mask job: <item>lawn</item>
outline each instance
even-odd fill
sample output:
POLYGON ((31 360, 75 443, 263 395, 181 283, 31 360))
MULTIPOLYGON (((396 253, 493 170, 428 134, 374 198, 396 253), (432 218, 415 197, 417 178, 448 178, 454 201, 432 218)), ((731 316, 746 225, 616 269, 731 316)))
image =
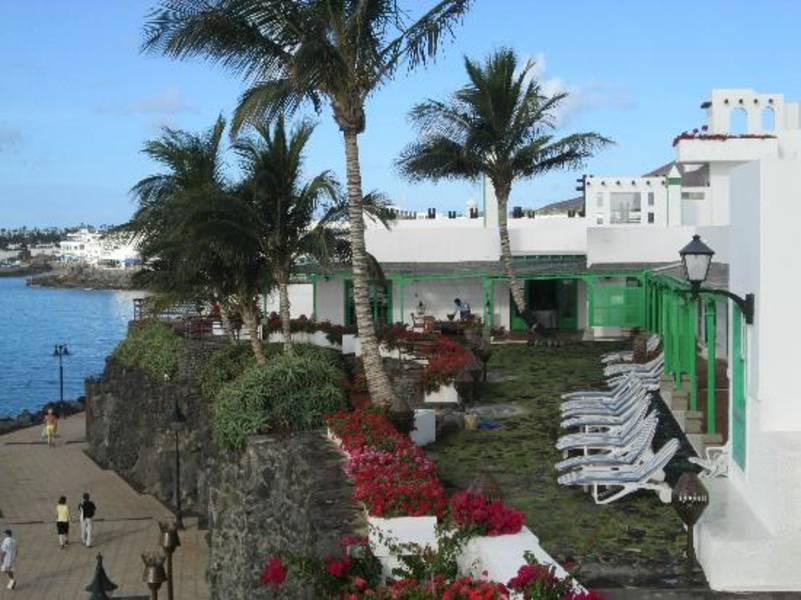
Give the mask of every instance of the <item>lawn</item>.
POLYGON ((515 403, 526 412, 520 416, 495 419, 500 426, 494 430, 463 431, 452 434, 428 448, 437 462, 442 480, 454 488, 466 488, 479 471, 488 471, 495 477, 507 503, 525 512, 527 524, 540 539, 543 547, 559 560, 574 560, 592 579, 603 578, 629 584, 641 584, 672 573, 682 554, 683 527, 672 508, 661 503, 652 491, 629 496, 610 505, 598 506, 580 489, 562 487, 557 484, 553 466, 562 456, 553 446, 559 435, 559 396, 564 391, 600 386, 602 379, 599 357, 603 352, 620 348, 611 344, 583 343, 559 348, 533 348, 522 344, 496 346, 489 364, 490 382, 486 384, 479 404, 515 403))

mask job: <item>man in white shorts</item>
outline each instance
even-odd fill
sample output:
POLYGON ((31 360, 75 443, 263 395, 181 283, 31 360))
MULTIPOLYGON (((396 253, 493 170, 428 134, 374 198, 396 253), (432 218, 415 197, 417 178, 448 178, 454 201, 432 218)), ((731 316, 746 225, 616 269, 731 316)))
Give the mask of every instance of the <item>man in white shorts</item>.
POLYGON ((16 585, 16 581, 14 573, 14 566, 16 558, 17 548, 17 543, 12 534, 12 530, 4 530, 4 538, 0 544, 0 572, 6 573, 9 581, 6 589, 13 590, 16 585))

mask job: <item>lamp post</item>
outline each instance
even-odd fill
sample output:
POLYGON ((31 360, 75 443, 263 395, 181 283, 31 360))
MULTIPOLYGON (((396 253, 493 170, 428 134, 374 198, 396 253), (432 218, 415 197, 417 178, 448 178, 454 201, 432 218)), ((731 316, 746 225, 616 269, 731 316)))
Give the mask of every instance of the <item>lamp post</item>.
POLYGON ((753 324, 755 300, 755 296, 751 293, 741 297, 729 291, 710 288, 701 287, 707 278, 714 251, 701 241, 700 236, 696 234, 692 238, 691 242, 679 251, 683 266, 685 276, 691 286, 691 293, 695 296, 702 292, 704 293, 724 296, 735 302, 740 309, 747 325, 753 324))
POLYGON ((180 482, 180 458, 179 435, 186 427, 187 418, 181 411, 178 401, 177 396, 174 396, 174 405, 172 414, 170 418, 169 425, 174 434, 175 444, 175 485, 176 507, 176 515, 175 524, 176 528, 182 530, 184 526, 182 518, 181 491, 180 482))
POLYGON ((693 540, 694 526, 697 522, 709 503, 709 493, 695 472, 689 471, 682 473, 672 491, 671 503, 687 529, 687 537, 686 548, 687 560, 686 571, 687 579, 691 581, 694 570, 695 560, 694 544, 693 540))
POLYGON ((109 579, 102 564, 102 555, 98 554, 96 558, 97 562, 94 579, 84 590, 91 594, 90 600, 109 600, 108 592, 112 592, 119 587, 109 579))
POLYGON ((158 592, 161 586, 167 580, 164 566, 165 556, 157 551, 150 553, 144 553, 141 555, 145 568, 143 575, 143 580, 147 585, 150 591, 151 600, 158 600, 158 592))
POLYGON ((63 369, 63 357, 71 355, 66 344, 55 344, 54 349, 53 356, 58 358, 59 364, 59 372, 60 394, 60 400, 63 404, 64 398, 63 369))
POLYGON ((171 523, 159 522, 159 526, 161 534, 160 540, 160 544, 166 554, 167 572, 167 594, 168 600, 173 600, 174 596, 174 582, 173 559, 173 554, 177 548, 181 545, 176 523, 171 523))

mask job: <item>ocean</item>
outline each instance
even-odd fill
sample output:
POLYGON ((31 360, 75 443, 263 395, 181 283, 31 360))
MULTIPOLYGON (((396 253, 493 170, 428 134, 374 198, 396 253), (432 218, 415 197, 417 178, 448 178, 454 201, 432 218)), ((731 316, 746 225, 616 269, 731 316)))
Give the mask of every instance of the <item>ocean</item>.
POLYGON ((59 363, 53 353, 55 344, 66 344, 70 355, 63 357, 65 401, 84 395, 84 378, 102 373, 107 356, 125 335, 128 321, 133 317, 133 299, 142 296, 142 292, 27 287, 24 278, 0 278, 0 416, 15 416, 24 409, 37 410, 49 402, 59 400, 59 363))

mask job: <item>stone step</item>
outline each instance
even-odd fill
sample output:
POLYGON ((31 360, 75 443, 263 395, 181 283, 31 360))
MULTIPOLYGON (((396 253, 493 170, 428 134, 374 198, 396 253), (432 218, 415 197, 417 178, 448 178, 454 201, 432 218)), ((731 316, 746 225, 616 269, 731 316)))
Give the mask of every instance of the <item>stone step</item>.
POLYGON ((701 434, 703 431, 703 415, 700 411, 680 410, 672 410, 674 417, 681 428, 686 434, 701 434))
POLYGON ((713 446, 719 446, 723 444, 723 439, 721 434, 688 433, 686 437, 698 455, 702 457, 705 456, 705 448, 713 446))

